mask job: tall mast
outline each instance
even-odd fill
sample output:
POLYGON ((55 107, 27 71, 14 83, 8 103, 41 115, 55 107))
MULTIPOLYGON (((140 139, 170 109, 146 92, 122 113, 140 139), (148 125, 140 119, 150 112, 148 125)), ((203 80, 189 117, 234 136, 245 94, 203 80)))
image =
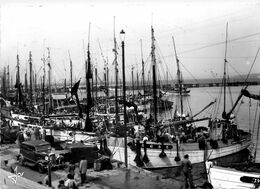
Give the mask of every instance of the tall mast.
POLYGON ((138 65, 136 65, 136 71, 137 69, 136 73, 137 83, 136 82, 137 86, 138 87, 136 87, 138 91, 137 95, 138 93, 139 95, 139 80, 138 69, 138 65))
MULTIPOLYGON (((141 51, 142 65, 142 76, 143 84, 143 88, 144 102, 145 102, 145 80, 144 69, 143 53, 142 44, 142 39, 140 40, 141 46, 141 51)), ((146 109, 146 103, 145 103, 144 104, 144 109, 146 109)))
POLYGON ((92 99, 94 96, 94 91, 93 90, 94 86, 93 73, 93 67, 92 64, 90 70, 91 68, 91 77, 92 75, 91 80, 91 87, 92 95, 92 99))
POLYGON ((10 78, 9 65, 7 67, 7 93, 9 96, 10 84, 10 78))
POLYGON ((66 78, 65 76, 64 83, 64 91, 66 94, 66 86, 67 88, 66 83, 66 78))
POLYGON ((98 90, 98 85, 97 76, 98 78, 97 71, 97 66, 96 64, 95 71, 95 83, 96 87, 95 85, 96 91, 95 90, 96 94, 95 92, 96 101, 97 99, 98 94, 97 96, 98 90))
POLYGON ((43 58, 41 59, 43 62, 43 73, 42 84, 42 88, 43 92, 42 90, 43 105, 43 114, 46 114, 45 99, 45 81, 46 73, 45 62, 46 64, 45 54, 43 54, 43 58))
POLYGON ((87 95, 87 99, 86 118, 85 130, 90 132, 94 129, 92 129, 92 125, 89 114, 90 112, 91 107, 93 107, 93 104, 91 96, 91 92, 90 81, 89 81, 92 77, 91 68, 90 51, 90 22, 89 24, 89 30, 88 43, 87 58, 87 62, 86 69, 87 67, 86 74, 86 83, 87 95))
POLYGON ((28 81, 27 77, 28 73, 27 75, 28 72, 27 67, 27 63, 25 64, 26 70, 24 77, 24 89, 25 99, 27 99, 28 93, 28 81))
POLYGON ((119 113, 118 106, 118 70, 117 65, 118 67, 117 58, 117 44, 115 34, 115 16, 114 19, 114 47, 113 52, 114 50, 114 54, 115 58, 114 56, 115 72, 115 110, 116 116, 115 118, 116 126, 118 126, 118 122, 119 118, 118 113, 119 113))
POLYGON ((131 74, 132 72, 132 100, 134 100, 134 88, 135 90, 134 81, 134 67, 132 64, 131 74))
POLYGON ((166 85, 168 88, 168 71, 166 71, 166 85))
POLYGON ((48 65, 49 69, 48 73, 49 87, 49 114, 51 112, 53 107, 52 106, 52 100, 51 91, 52 93, 51 84, 51 68, 50 53, 50 48, 49 47, 47 48, 48 52, 48 59, 47 57, 48 61, 48 65))
POLYGON ((13 85, 13 78, 12 75, 10 79, 11 79, 10 82, 11 88, 12 90, 14 86, 13 85))
POLYGON ((151 27, 151 42, 152 40, 151 48, 152 64, 153 80, 153 91, 154 107, 154 122, 156 126, 157 120, 157 94, 156 77, 156 63, 155 50, 155 46, 154 42, 155 42, 154 34, 154 30, 152 26, 151 27))
POLYGON ((20 78, 20 67, 19 56, 17 53, 17 73, 16 78, 17 92, 17 103, 20 107, 21 104, 20 103, 21 98, 19 92, 20 78))
MULTIPOLYGON (((106 61, 104 65, 104 71, 103 69, 104 73, 104 81, 105 89, 108 90, 107 86, 107 82, 106 71, 106 61)), ((107 95, 106 93, 107 97, 109 96, 107 95)))
POLYGON ((8 97, 7 96, 7 92, 6 94, 7 89, 6 91, 7 88, 6 83, 6 67, 4 67, 4 70, 2 82, 2 90, 4 98, 8 97))
POLYGON ((174 37, 172 37, 174 48, 175 53, 175 57, 177 65, 177 72, 178 84, 178 88, 180 97, 181 111, 181 117, 183 113, 183 105, 182 90, 182 82, 180 68, 179 64, 179 60, 177 56, 176 48, 175 44, 174 37))
POLYGON ((25 87, 25 96, 28 92, 28 87, 27 74, 27 69, 26 72, 24 76, 24 81, 25 85, 24 83, 25 87))
POLYGON ((107 79, 106 77, 107 82, 108 96, 109 98, 109 84, 110 86, 109 79, 109 72, 108 63, 108 59, 107 57, 107 62, 106 71, 106 75, 107 79))
MULTIPOLYGON (((34 86, 35 90, 34 88, 35 94, 37 94, 37 77, 35 72, 34 76, 34 80, 35 88, 34 86)), ((35 97, 35 99, 36 99, 36 98, 35 97)))
POLYGON ((73 81, 72 68, 72 62, 70 54, 70 53, 69 49, 68 51, 70 62, 70 86, 72 89, 73 81))
POLYGON ((33 94, 32 96, 33 92, 33 86, 32 88, 33 84, 33 80, 32 65, 32 55, 30 50, 29 55, 29 64, 30 78, 30 94, 29 92, 30 96, 30 102, 32 107, 33 103, 33 96, 32 98, 33 94))
POLYGON ((224 68, 223 82, 224 88, 224 100, 223 104, 224 102, 222 117, 225 118, 226 118, 226 67, 227 61, 226 57, 227 53, 227 47, 228 31, 228 23, 226 23, 226 34, 225 49, 224 68))
POLYGON ((44 116, 46 113, 45 100, 45 77, 43 74, 42 81, 42 94, 43 102, 42 100, 43 104, 43 112, 44 116))

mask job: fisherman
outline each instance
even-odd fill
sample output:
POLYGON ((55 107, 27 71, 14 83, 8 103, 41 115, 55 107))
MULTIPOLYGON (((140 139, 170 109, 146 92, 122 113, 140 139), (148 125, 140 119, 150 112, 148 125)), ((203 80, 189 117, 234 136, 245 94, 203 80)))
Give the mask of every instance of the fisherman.
POLYGON ((25 141, 24 136, 22 131, 21 131, 17 133, 17 143, 20 148, 21 143, 25 141))
POLYGON ((185 156, 184 154, 184 158, 181 163, 181 164, 185 179, 184 178, 185 183, 185 187, 186 189, 189 188, 190 185, 190 188, 196 188, 196 187, 193 183, 193 176, 191 172, 192 168, 192 165, 190 159, 189 161, 189 156, 187 153, 185 156))
POLYGON ((68 170, 69 174, 73 176, 71 177, 74 177, 75 169, 76 167, 74 166, 76 165, 71 162, 69 165, 68 170))
POLYGON ((48 173, 43 179, 43 184, 46 186, 50 185, 49 184, 49 178, 48 173))
POLYGON ((31 131, 31 140, 36 140, 35 129, 36 128, 32 128, 31 131))
POLYGON ((40 128, 38 127, 36 127, 34 131, 34 133, 36 140, 40 140, 40 128))
POLYGON ((63 184, 65 183, 64 180, 60 180, 59 182, 58 189, 67 189, 67 187, 63 184))
POLYGON ((43 128, 42 139, 45 140, 46 134, 46 130, 47 129, 43 128))
POLYGON ((68 174, 67 176, 67 180, 66 180, 64 185, 68 188, 71 189, 77 188, 76 185, 74 178, 71 174, 68 174))
POLYGON ((201 150, 205 150, 206 144, 206 139, 203 132, 200 133, 202 134, 200 134, 198 139, 199 149, 201 150))
POLYGON ((84 183, 86 179, 87 165, 87 161, 85 157, 83 156, 82 156, 79 167, 79 169, 81 177, 81 184, 83 184, 84 183))

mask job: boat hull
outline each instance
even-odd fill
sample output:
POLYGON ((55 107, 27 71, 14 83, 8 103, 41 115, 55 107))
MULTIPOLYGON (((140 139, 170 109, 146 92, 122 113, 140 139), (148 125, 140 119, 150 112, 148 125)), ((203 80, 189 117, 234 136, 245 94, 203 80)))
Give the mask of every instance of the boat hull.
POLYGON ((234 169, 229 168, 225 168, 217 166, 215 166, 210 162, 206 162, 206 165, 208 173, 208 178, 211 184, 213 185, 214 189, 234 189, 234 188, 238 189, 255 188, 254 184, 252 183, 243 182, 241 181, 243 177, 251 178, 255 178, 253 180, 259 181, 260 174, 258 173, 253 173, 238 171, 234 169))
MULTIPOLYGON (((225 164, 228 164, 234 161, 234 157, 232 155, 236 154, 240 152, 249 147, 251 143, 249 137, 240 142, 226 145, 219 141, 219 149, 212 149, 208 143, 208 151, 200 150, 197 143, 182 143, 179 148, 179 158, 183 158, 184 154, 189 154, 189 158, 193 164, 202 163, 207 159, 218 162, 225 162, 225 164)), ((151 160, 147 163, 143 162, 144 164, 143 168, 148 169, 161 169, 180 166, 181 161, 175 161, 177 154, 176 143, 172 144, 168 143, 164 145, 165 151, 166 156, 161 158, 159 156, 162 151, 161 147, 162 147, 160 143, 147 142, 147 157, 151 160)), ((118 138, 110 137, 108 141, 108 146, 112 152, 114 159, 124 162, 125 152, 124 146, 124 142, 123 138, 118 138)), ((128 145, 127 152, 128 160, 128 164, 135 166, 138 166, 135 160, 137 155, 136 151, 133 151, 128 145)), ((241 159, 246 159, 247 157, 239 155, 236 161, 239 162, 244 161, 241 159)), ((143 144, 142 143, 141 154, 140 160, 143 158, 144 154, 143 144)))

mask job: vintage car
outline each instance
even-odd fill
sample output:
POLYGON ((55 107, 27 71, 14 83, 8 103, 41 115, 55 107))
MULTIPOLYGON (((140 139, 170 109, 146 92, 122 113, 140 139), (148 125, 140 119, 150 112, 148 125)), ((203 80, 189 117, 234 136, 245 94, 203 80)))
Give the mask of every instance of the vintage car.
POLYGON ((82 159, 80 158, 85 158, 90 166, 93 165, 95 160, 98 159, 98 154, 99 150, 96 144, 92 143, 70 143, 70 144, 65 141, 60 141, 62 140, 57 139, 50 135, 46 135, 45 140, 49 142, 54 150, 52 152, 56 154, 62 154, 65 162, 77 163, 78 162, 82 159))
POLYGON ((50 143, 42 140, 33 140, 29 141, 26 141, 20 144, 20 153, 17 158, 18 159, 20 164, 23 165, 28 165, 32 167, 36 167, 40 173, 42 173, 46 171, 48 167, 48 163, 50 163, 50 167, 53 168, 59 168, 64 167, 64 158, 62 154, 52 153, 51 151, 51 147, 50 143))

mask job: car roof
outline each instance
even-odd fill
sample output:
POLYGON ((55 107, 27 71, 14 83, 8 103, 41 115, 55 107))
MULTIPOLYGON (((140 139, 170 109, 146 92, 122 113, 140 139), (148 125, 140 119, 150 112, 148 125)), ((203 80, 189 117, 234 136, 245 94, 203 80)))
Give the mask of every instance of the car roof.
POLYGON ((28 145, 33 146, 37 146, 46 145, 50 145, 50 143, 46 141, 40 140, 29 140, 31 141, 26 141, 22 143, 28 145))

